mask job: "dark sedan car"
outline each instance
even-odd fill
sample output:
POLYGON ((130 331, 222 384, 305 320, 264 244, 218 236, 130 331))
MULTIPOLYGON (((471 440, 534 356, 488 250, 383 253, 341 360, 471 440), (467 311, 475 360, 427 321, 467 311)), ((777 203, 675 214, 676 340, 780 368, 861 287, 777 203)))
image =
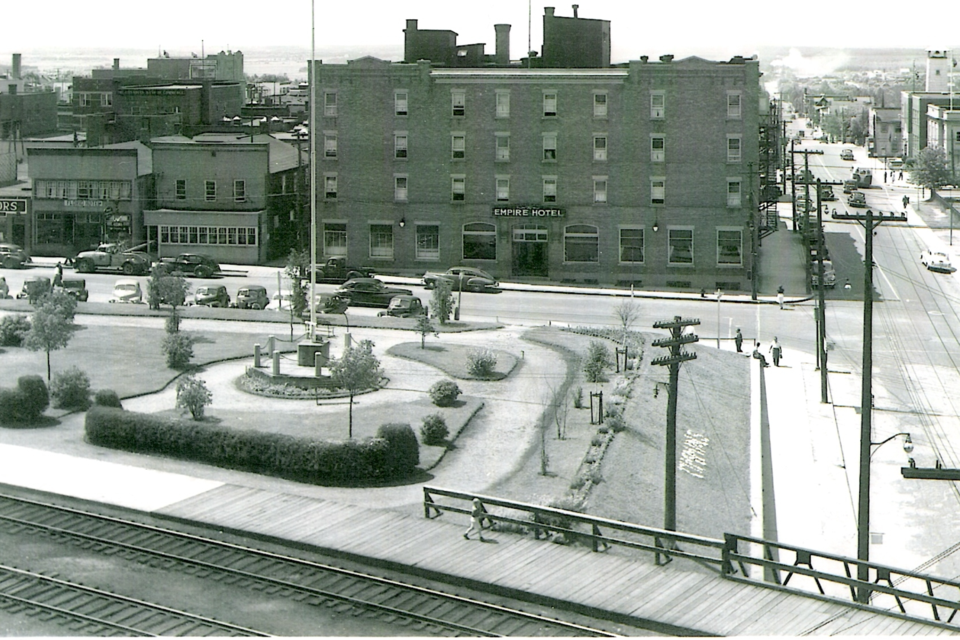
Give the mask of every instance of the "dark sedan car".
POLYGON ((348 300, 350 305, 357 306, 365 306, 388 307, 392 298, 399 295, 413 295, 411 290, 398 288, 388 287, 381 281, 375 278, 358 278, 347 281, 337 289, 336 294, 348 300))
POLYGON ((221 268, 218 262, 211 257, 203 254, 182 254, 174 258, 163 258, 159 264, 162 274, 181 275, 191 275, 202 278, 208 278, 220 272, 221 268))
POLYGON ((206 285, 197 288, 194 298, 194 304, 199 305, 215 307, 229 307, 230 303, 230 297, 224 285, 206 285))
POLYGON ((89 293, 86 287, 84 279, 76 278, 64 278, 60 285, 63 292, 73 297, 80 302, 87 302, 89 295, 89 293))

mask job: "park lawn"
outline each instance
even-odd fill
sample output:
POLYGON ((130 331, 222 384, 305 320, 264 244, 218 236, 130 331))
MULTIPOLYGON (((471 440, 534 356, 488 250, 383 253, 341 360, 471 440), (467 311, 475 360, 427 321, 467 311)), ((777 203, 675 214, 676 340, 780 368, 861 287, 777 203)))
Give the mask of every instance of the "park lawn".
MULTIPOLYGON (((456 344, 443 344, 429 343, 422 349, 420 342, 410 342, 394 345, 387 350, 388 354, 397 357, 412 360, 435 367, 453 378, 471 380, 481 380, 468 372, 468 357, 477 349, 474 347, 456 344)), ((515 355, 502 350, 490 349, 496 355, 497 360, 493 376, 484 379, 493 381, 505 379, 517 365, 518 359, 515 355)))

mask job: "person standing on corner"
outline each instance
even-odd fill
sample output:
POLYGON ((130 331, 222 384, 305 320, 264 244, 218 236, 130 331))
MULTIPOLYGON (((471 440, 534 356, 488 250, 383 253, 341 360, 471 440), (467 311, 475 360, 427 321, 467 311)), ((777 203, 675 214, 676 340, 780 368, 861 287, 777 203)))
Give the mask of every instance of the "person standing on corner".
POLYGON ((737 353, 742 353, 742 348, 743 338, 740 327, 738 327, 734 338, 735 342, 736 350, 737 353))
POLYGON ((482 535, 481 519, 484 513, 482 504, 479 498, 474 498, 472 502, 471 518, 471 522, 469 527, 463 535, 464 539, 469 540, 469 534, 475 531, 478 535, 480 541, 484 543, 484 539, 482 535))
POLYGON ((779 367, 779 363, 782 355, 782 349, 777 337, 775 336, 768 350, 772 353, 772 356, 774 366, 779 367))
POLYGON ((780 286, 777 291, 777 301, 780 309, 783 310, 784 306, 784 287, 780 286))

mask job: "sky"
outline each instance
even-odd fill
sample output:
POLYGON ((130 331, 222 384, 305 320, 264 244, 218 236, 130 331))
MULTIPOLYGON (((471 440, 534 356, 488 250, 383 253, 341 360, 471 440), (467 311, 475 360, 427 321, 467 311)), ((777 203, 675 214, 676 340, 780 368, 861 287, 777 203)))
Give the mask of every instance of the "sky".
MULTIPOLYGON (((938 36, 933 28, 904 28, 889 14, 871 12, 869 4, 823 0, 772 2, 768 0, 743 0, 733 3, 705 0, 646 2, 639 0, 580 0, 579 17, 611 20, 613 62, 671 53, 680 57, 705 53, 716 59, 755 54, 760 46, 951 49, 947 30, 938 36)), ((28 53, 56 49, 123 49, 166 50, 175 56, 223 50, 253 50, 262 46, 298 45, 309 49, 311 41, 311 0, 255 1, 237 0, 0 0, 0 20, 5 26, 0 42, 0 61, 5 63, 13 52, 28 53)), ((403 29, 407 18, 417 18, 421 29, 450 29, 459 33, 458 44, 486 42, 488 54, 493 52, 495 23, 511 24, 511 58, 520 58, 528 48, 528 3, 523 0, 488 0, 464 3, 447 0, 315 0, 315 40, 318 53, 342 47, 379 49, 389 46, 402 48, 403 29)), ((540 50, 543 6, 555 6, 558 16, 573 16, 572 3, 531 1, 533 49, 540 50)), ((960 16, 960 2, 942 3, 938 24, 955 24, 960 16)))

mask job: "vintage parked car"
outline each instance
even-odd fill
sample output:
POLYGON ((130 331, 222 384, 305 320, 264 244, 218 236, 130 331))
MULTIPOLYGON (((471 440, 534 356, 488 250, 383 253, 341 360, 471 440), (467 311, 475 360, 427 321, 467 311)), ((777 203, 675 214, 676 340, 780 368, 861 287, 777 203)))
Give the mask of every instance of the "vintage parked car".
POLYGON ((434 288, 438 280, 443 280, 449 283, 452 291, 458 291, 462 282, 464 291, 485 292, 494 293, 500 291, 499 284, 493 276, 480 269, 469 267, 452 267, 443 273, 425 273, 423 277, 423 284, 428 289, 434 288))
POLYGON ((854 207, 862 208, 866 207, 866 203, 865 196, 862 192, 857 191, 850 194, 847 201, 849 206, 854 207))
POLYGON ((854 161, 855 159, 854 154, 852 149, 846 148, 841 151, 840 158, 846 161, 854 161))
MULTIPOLYGON (((836 273, 834 268, 832 262, 828 260, 823 260, 824 284, 824 288, 834 288, 836 284, 836 273)), ((819 268, 818 263, 815 262, 811 264, 811 285, 815 290, 819 285, 819 268)))
POLYGON ((60 287, 64 293, 70 295, 80 302, 85 302, 88 300, 89 294, 88 290, 86 289, 85 280, 80 278, 63 278, 61 282, 60 287))
POLYGON ((949 257, 945 253, 928 250, 921 253, 921 263, 930 271, 941 273, 952 273, 956 271, 956 267, 953 266, 949 257))
POLYGON ((20 246, 8 243, 0 243, 0 266, 8 269, 23 268, 25 264, 30 262, 30 258, 26 256, 25 252, 20 246))
POLYGON ((241 287, 238 291, 236 301, 234 306, 241 309, 251 309, 258 310, 265 309, 269 304, 270 300, 266 288, 258 285, 249 285, 241 287))
POLYGON ((347 299, 350 305, 359 306, 367 306, 388 307, 391 299, 398 295, 413 295, 411 290, 398 288, 388 287, 381 281, 375 278, 356 278, 346 282, 336 290, 336 294, 347 299))
POLYGON ((316 266, 314 283, 341 284, 351 279, 366 277, 372 277, 374 273, 373 269, 369 267, 349 266, 344 257, 332 257, 322 264, 316 266))
POLYGON ((139 281, 131 278, 121 278, 115 282, 111 299, 108 301, 111 303, 142 303, 143 293, 139 281))
POLYGON ((16 296, 17 299, 27 298, 31 303, 38 299, 43 295, 51 291, 52 287, 50 278, 39 276, 30 276, 24 282, 21 290, 16 296))
MULTIPOLYGON (((341 295, 324 293, 314 295, 316 314, 329 315, 344 314, 348 308, 349 300, 341 295)), ((308 305, 300 316, 307 321, 310 317, 310 309, 308 305)))
POLYGON ((98 246, 94 249, 80 252, 74 260, 75 269, 77 273, 94 273, 100 271, 106 271, 121 272, 127 275, 141 275, 149 273, 152 266, 152 259, 150 255, 137 249, 144 248, 145 244, 133 249, 126 249, 123 245, 114 243, 106 243, 98 246))
POLYGON ((194 297, 194 305, 216 307, 228 307, 230 304, 230 298, 225 285, 205 285, 197 288, 194 297))
POLYGON ((417 317, 425 314, 426 310, 421 301, 417 296, 399 295, 393 298, 390 302, 387 309, 378 313, 378 316, 387 316, 407 318, 412 317, 417 317))
POLYGON ((182 254, 174 258, 165 258, 161 260, 159 264, 162 273, 172 275, 190 275, 202 278, 208 278, 220 272, 221 268, 218 262, 210 256, 202 254, 182 254))

